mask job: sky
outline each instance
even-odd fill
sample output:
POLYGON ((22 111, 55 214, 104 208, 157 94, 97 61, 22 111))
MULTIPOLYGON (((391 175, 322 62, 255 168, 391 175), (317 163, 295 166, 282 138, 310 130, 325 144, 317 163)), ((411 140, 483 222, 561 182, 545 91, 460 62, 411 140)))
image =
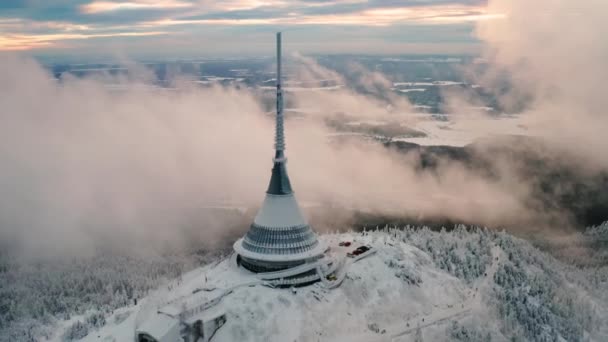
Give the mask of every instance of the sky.
POLYGON ((229 0, 222 1, 194 0, 0 0, 0 51, 17 51, 29 55, 59 54, 64 55, 81 55, 101 53, 156 56, 217 55, 263 55, 271 51, 272 39, 268 39, 269 33, 282 30, 292 49, 304 53, 423 54, 474 54, 479 44, 474 33, 476 22, 488 20, 499 20, 505 13, 490 13, 485 0, 229 0))

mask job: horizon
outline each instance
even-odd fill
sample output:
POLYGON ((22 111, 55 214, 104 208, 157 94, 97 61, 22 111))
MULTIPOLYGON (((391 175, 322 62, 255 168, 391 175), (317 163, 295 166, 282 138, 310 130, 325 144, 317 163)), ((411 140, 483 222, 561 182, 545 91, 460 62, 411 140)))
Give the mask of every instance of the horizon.
MULTIPOLYGON (((68 64, 76 64, 91 65, 95 64, 108 65, 127 65, 133 63, 145 65, 152 64, 188 63, 209 62, 233 62, 257 60, 258 61, 272 61, 274 57, 270 55, 258 54, 260 55, 240 56, 233 54, 209 55, 185 55, 181 56, 145 55, 131 55, 127 56, 114 54, 103 55, 99 54, 83 55, 59 54, 40 54, 24 55, 20 54, 21 57, 32 58, 46 67, 51 67, 55 65, 68 64)), ((355 59, 412 58, 406 62, 415 63, 426 63, 431 62, 437 59, 447 59, 449 58, 456 59, 450 63, 462 63, 467 59, 479 59, 483 60, 481 54, 459 54, 455 53, 431 54, 424 53, 416 54, 412 53, 408 54, 384 54, 380 53, 376 54, 329 53, 305 54, 305 56, 312 58, 336 58, 355 59)), ((283 57, 287 63, 300 63, 299 52, 293 52, 283 57)))

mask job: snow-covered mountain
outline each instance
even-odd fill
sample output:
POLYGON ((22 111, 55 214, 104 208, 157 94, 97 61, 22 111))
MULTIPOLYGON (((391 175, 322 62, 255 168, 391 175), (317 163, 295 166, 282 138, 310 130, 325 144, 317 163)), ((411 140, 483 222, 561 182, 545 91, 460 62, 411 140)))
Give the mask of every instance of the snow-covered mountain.
POLYGON ((321 282, 309 286, 294 288, 276 288, 253 282, 251 276, 236 267, 235 258, 228 258, 194 270, 173 281, 134 305, 122 308, 103 318, 103 324, 89 324, 90 318, 74 317, 55 334, 54 340, 78 339, 84 335, 83 341, 134 341, 134 331, 149 323, 153 316, 169 307, 179 311, 213 302, 204 309, 225 314, 226 322, 213 334, 212 341, 509 341, 608 341, 606 284, 608 279, 604 268, 595 270, 593 274, 565 265, 533 247, 527 242, 509 235, 485 230, 470 230, 460 227, 452 231, 433 232, 427 229, 388 229, 358 233, 329 234, 320 236, 331 248, 331 252, 338 257, 360 245, 370 246, 374 252, 359 260, 345 257, 344 272, 338 286, 333 287, 321 282), (350 247, 339 246, 339 242, 352 242, 350 247))

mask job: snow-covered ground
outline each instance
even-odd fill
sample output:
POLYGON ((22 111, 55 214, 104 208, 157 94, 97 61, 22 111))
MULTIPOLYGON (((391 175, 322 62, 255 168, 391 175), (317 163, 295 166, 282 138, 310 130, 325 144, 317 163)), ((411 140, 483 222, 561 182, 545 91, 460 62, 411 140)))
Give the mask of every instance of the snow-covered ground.
POLYGON ((461 82, 449 81, 432 81, 428 82, 397 82, 393 83, 393 86, 397 87, 402 86, 410 87, 423 86, 450 86, 457 85, 461 85, 465 84, 461 82))
MULTIPOLYGON (((525 118, 518 116, 507 116, 493 117, 477 115, 470 118, 459 115, 452 115, 449 121, 442 121, 429 119, 416 121, 412 128, 425 133, 425 137, 417 137, 397 138, 392 140, 397 141, 404 141, 414 143, 425 146, 464 146, 471 143, 480 138, 484 138, 489 136, 506 135, 527 135, 531 133, 526 129, 526 123, 525 118)), ((479 108, 475 109, 487 111, 489 108, 479 108)))
MULTIPOLYGON (((288 91, 296 92, 301 91, 332 91, 341 89, 345 86, 341 85, 332 85, 332 86, 310 87, 283 87, 283 90, 288 91)), ((277 88, 274 86, 261 86, 260 89, 267 90, 274 90, 277 88)))
MULTIPOLYGON (((413 136, 407 133, 401 136, 392 136, 391 141, 403 141, 417 144, 423 146, 452 146, 461 147, 472 143, 479 139, 496 136, 515 135, 534 135, 540 133, 532 128, 528 117, 520 115, 487 115, 495 110, 490 107, 470 107, 467 113, 451 114, 435 114, 420 112, 406 112, 374 119, 369 118, 347 121, 343 123, 344 127, 365 125, 382 127, 399 126, 410 128, 413 132, 424 133, 424 136, 413 136)), ((369 132, 352 132, 347 130, 332 133, 327 136, 358 135, 377 138, 377 139, 388 138, 369 132)), ((425 110, 431 107, 415 106, 416 110, 425 110)), ((407 89, 412 92, 417 89, 407 89)))
MULTIPOLYGON (((478 336, 502 342, 515 335, 530 338, 556 337, 562 340, 572 340, 572 336, 586 336, 589 340, 602 341, 600 317, 592 317, 600 312, 589 300, 591 295, 575 284, 567 282, 560 273, 554 260, 533 249, 525 242, 506 235, 484 231, 468 232, 462 229, 452 232, 411 231, 406 229, 371 232, 322 235, 321 239, 328 244, 334 257, 339 257, 360 245, 369 245, 377 252, 356 262, 346 262, 344 269, 344 280, 334 289, 320 283, 295 289, 281 289, 264 286, 249 274, 237 268, 232 257, 190 272, 173 281, 133 306, 118 310, 108 317, 105 326, 88 334, 82 341, 132 341, 136 326, 141 326, 155 312, 169 303, 177 308, 204 302, 222 296, 213 309, 226 312, 227 322, 214 334, 213 341, 413 341, 422 339, 432 341, 452 340, 475 341, 478 336), (351 241, 351 247, 338 247, 340 241, 351 241), (533 324, 541 324, 540 328, 526 327, 528 320, 533 324), (520 295, 511 302, 512 291, 520 295), (519 304, 529 309, 520 312, 519 304)), ((68 324, 64 324, 56 335, 56 341, 60 341, 68 324)))
POLYGON ((425 92, 426 90, 426 88, 413 88, 401 89, 393 88, 397 91, 401 92, 401 93, 418 92, 425 92))

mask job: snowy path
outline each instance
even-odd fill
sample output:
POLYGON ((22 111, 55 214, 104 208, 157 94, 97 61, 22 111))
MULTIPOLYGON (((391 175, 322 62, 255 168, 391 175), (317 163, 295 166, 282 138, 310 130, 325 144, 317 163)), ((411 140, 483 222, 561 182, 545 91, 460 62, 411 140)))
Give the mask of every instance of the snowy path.
MULTIPOLYGON (((456 319, 459 319, 466 316, 471 313, 471 309, 470 309, 459 310, 455 313, 451 313, 446 316, 437 315, 434 321, 432 320, 429 322, 424 324, 409 328, 396 335, 393 335, 393 342, 395 339, 413 332, 415 332, 418 328, 422 329, 456 319)), ((433 315, 428 315, 431 316, 433 315)))
MULTIPOLYGON (((216 297, 210 300, 207 300, 195 306, 183 311, 178 314, 179 318, 186 320, 192 316, 196 315, 217 305, 221 302, 224 297, 234 292, 238 288, 254 286, 263 284, 263 281, 254 281, 236 285, 224 290, 216 297)), ((174 318, 178 318, 169 313, 165 313, 166 314, 174 318)), ((161 308, 158 312, 160 313, 164 313, 161 308)))
POLYGON ((503 256, 501 248, 495 245, 491 251, 492 259, 492 263, 488 270, 486 271, 486 275, 476 284, 476 288, 479 289, 474 297, 473 307, 480 307, 482 304, 481 297, 481 293, 483 293, 490 288, 494 281, 494 276, 502 260, 503 256))
POLYGON ((424 328, 440 324, 450 320, 459 319, 467 316, 472 313, 474 309, 482 306, 481 293, 485 292, 490 287, 493 282, 494 276, 502 259, 502 251, 499 246, 494 246, 491 251, 492 259, 492 263, 483 277, 475 282, 472 286, 475 290, 473 296, 464 301, 460 307, 456 306, 443 310, 438 310, 419 319, 415 325, 411 321, 407 321, 408 328, 392 335, 392 341, 396 341, 398 338, 416 331, 419 328, 424 328))

